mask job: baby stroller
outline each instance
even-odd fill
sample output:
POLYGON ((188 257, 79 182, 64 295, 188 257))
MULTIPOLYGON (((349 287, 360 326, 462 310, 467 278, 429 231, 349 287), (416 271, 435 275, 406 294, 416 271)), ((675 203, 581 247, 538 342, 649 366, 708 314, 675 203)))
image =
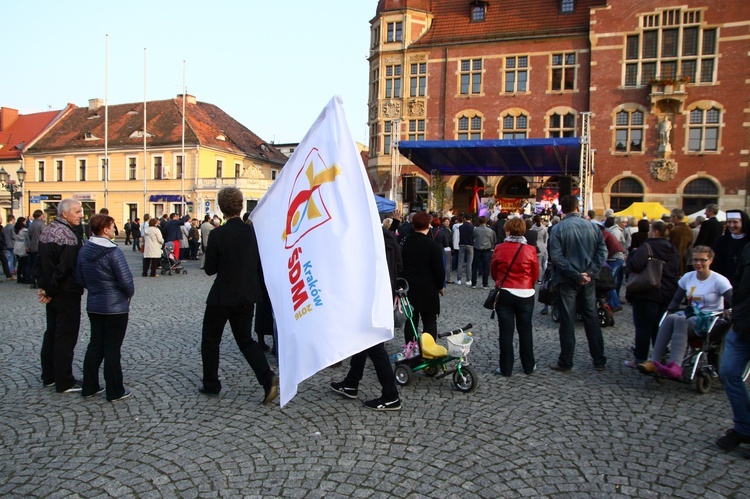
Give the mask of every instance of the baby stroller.
POLYGON ((174 246, 172 242, 168 242, 162 246, 162 255, 160 260, 161 270, 161 275, 166 275, 164 274, 172 275, 172 273, 178 274, 182 273, 187 275, 187 271, 181 266, 182 262, 175 257, 174 250, 174 246))
MULTIPOLYGON (((601 327, 607 327, 614 326, 615 322, 613 313, 610 307, 606 302, 607 294, 613 289, 615 289, 615 282, 610 267, 604 265, 600 271, 599 275, 595 280, 595 290, 597 311, 599 322, 601 327)), ((556 302, 552 304, 551 316, 555 323, 560 323, 559 311, 556 302)), ((576 320, 582 320, 580 313, 576 311, 576 320)))

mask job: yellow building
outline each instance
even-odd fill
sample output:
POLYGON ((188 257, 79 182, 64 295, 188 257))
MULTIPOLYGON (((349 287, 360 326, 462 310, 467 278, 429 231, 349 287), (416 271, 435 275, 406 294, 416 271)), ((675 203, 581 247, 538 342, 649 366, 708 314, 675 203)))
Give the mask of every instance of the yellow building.
POLYGON ((189 94, 183 103, 182 94, 173 99, 147 102, 144 110, 144 103, 120 104, 105 107, 100 99, 91 99, 88 108, 73 107, 43 135, 25 149, 23 165, 27 173, 23 191, 24 213, 42 209, 49 218, 54 216, 59 200, 72 197, 83 202, 85 220, 105 206, 121 226, 127 219, 143 218, 144 212, 158 218, 164 213, 189 213, 196 218, 219 212, 216 200, 217 191, 224 186, 236 186, 245 194, 247 211, 252 210, 287 160, 286 156, 214 105, 197 101, 189 94))

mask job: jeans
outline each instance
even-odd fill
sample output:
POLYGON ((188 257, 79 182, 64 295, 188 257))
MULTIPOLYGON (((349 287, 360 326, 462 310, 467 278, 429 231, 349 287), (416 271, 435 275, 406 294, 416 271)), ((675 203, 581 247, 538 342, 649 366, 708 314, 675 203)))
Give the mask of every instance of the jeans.
POLYGON ((113 400, 122 397, 125 392, 121 364, 121 348, 124 338, 128 321, 128 314, 103 314, 89 313, 91 328, 91 335, 83 363, 83 372, 82 395, 87 396, 96 394, 100 390, 99 377, 99 369, 103 361, 105 365, 103 369, 107 400, 113 400))
POLYGON ((499 326, 499 349, 500 353, 499 362, 501 373, 505 376, 511 376, 514 362, 513 342, 514 338, 514 331, 517 327, 519 340, 519 353, 522 366, 525 373, 530 373, 534 371, 535 361, 533 347, 532 320, 535 297, 520 297, 512 294, 506 290, 501 290, 497 308, 496 308, 499 326))
POLYGON ((373 363, 377 376, 382 388, 381 397, 387 401, 392 401, 399 398, 394 375, 389 358, 383 343, 379 343, 367 349, 352 356, 349 370, 344 381, 345 386, 353 388, 357 388, 363 376, 366 359, 369 356, 373 363))
POLYGON ((473 258, 473 254, 474 250, 473 246, 465 245, 460 245, 459 250, 458 264, 457 275, 457 280, 461 280, 462 271, 465 274, 465 281, 470 282, 472 268, 473 258))
POLYGON ((743 435, 750 435, 750 393, 742 377, 747 365, 750 361, 750 337, 740 335, 731 328, 725 339, 719 374, 734 415, 735 431, 743 435))
POLYGON ((265 387, 270 383, 275 375, 271 369, 260 345, 252 338, 251 333, 254 311, 253 304, 225 307, 207 305, 205 309, 202 332, 201 351, 203 366, 203 385, 206 391, 217 394, 221 389, 221 383, 218 376, 220 347, 223 331, 227 321, 229 321, 235 340, 241 352, 254 372, 259 383, 265 387))
POLYGON ((490 273, 490 263, 492 255, 492 250, 482 250, 474 249, 475 254, 473 259, 472 274, 472 283, 476 286, 478 286, 478 278, 481 272, 482 280, 482 286, 486 288, 488 285, 488 281, 490 273))
POLYGON ((46 304, 46 326, 41 349, 42 380, 44 384, 55 382, 57 392, 62 392, 72 387, 76 382, 72 370, 74 351, 79 334, 81 310, 81 296, 77 294, 65 294, 55 296, 50 303, 46 304))
POLYGON ((16 268, 16 264, 15 255, 12 250, 10 250, 6 249, 5 252, 10 270, 11 270, 11 274, 16 268))
POLYGON ((451 279, 452 255, 450 249, 444 249, 443 253, 445 273, 445 278, 447 282, 452 282, 451 279))
POLYGON ((25 275, 26 275, 26 282, 36 288, 37 282, 35 275, 35 270, 36 264, 38 257, 38 252, 28 252, 27 255, 27 263, 25 275))
POLYGON ((0 250, 0 262, 2 265, 2 269, 6 279, 12 277, 12 274, 5 251, 4 250, 0 250))
POLYGON ((622 305, 619 295, 623 277, 623 268, 624 260, 608 260, 607 263, 611 268, 613 277, 615 280, 615 288, 607 293, 607 301, 611 308, 621 307, 622 305))
POLYGON ((141 247, 140 241, 140 237, 135 237, 134 235, 132 245, 133 251, 140 251, 141 247))
POLYGON ((644 362, 648 357, 649 349, 655 343, 659 328, 659 321, 664 312, 667 310, 667 304, 660 304, 650 300, 632 299, 633 311, 633 320, 635 332, 635 342, 634 357, 637 362, 644 362))
POLYGON ((560 317, 559 335, 561 347, 561 351, 558 361, 559 366, 565 368, 572 368, 575 345, 575 329, 576 307, 581 314, 589 346, 589 350, 594 366, 605 366, 607 359, 604 355, 604 345, 597 310, 595 292, 595 284, 593 280, 583 286, 574 283, 562 282, 558 283, 558 306, 560 317))

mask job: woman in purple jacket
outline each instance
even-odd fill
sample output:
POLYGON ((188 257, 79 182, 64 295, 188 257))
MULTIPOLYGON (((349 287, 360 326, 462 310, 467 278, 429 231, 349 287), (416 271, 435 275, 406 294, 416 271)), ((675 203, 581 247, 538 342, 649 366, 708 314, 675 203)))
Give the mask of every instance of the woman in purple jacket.
POLYGON ((113 218, 107 215, 98 214, 92 216, 89 223, 92 235, 89 240, 79 252, 76 267, 76 281, 88 290, 87 310, 91 325, 91 336, 83 364, 83 379, 82 396, 87 398, 103 392, 99 382, 99 368, 104 360, 104 378, 106 385, 106 398, 110 401, 122 400, 130 396, 130 392, 124 388, 120 352, 128 322, 130 298, 134 295, 133 277, 122 252, 113 241, 115 233, 113 218))

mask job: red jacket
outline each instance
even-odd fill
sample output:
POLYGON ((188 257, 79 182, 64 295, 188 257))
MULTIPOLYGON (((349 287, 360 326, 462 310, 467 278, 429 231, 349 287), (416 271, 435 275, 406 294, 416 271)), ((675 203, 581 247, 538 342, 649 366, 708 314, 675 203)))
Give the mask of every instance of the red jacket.
MULTIPOLYGON (((517 256, 509 273, 502 286, 503 288, 526 289, 533 289, 539 275, 539 266, 535 247, 527 244, 523 244, 521 249, 517 256)), ((510 264, 519 247, 520 243, 506 241, 496 246, 491 261, 491 275, 495 282, 495 286, 499 287, 508 270, 510 264)))

